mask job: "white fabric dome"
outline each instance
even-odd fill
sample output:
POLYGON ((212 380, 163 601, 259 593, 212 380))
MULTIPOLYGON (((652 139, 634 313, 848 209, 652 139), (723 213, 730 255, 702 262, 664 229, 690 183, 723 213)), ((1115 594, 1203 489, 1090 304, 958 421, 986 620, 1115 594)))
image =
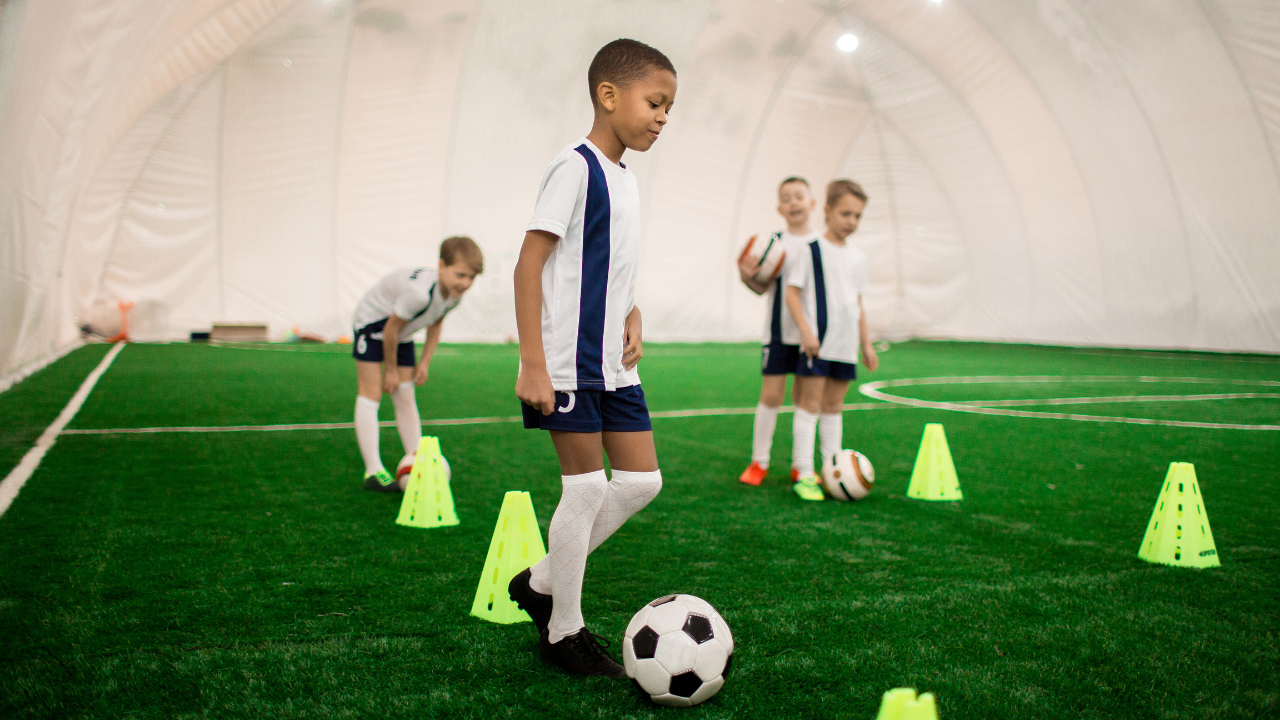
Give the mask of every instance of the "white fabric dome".
POLYGON ((7 0, 0 16, 0 376, 51 355, 76 338, 76 320, 96 300, 153 301, 167 307, 169 332, 177 337, 215 321, 268 321, 276 335, 294 326, 335 335, 349 332, 351 310, 363 291, 391 268, 433 261, 439 240, 455 232, 474 236, 487 254, 486 272, 446 326, 446 339, 503 340, 515 335, 511 274, 542 172, 555 153, 591 127, 585 70, 598 46, 623 35, 651 43, 673 58, 681 84, 669 127, 653 150, 625 158, 641 179, 645 244, 638 299, 649 340, 754 340, 762 323, 762 303, 738 283, 732 260, 748 235, 781 227, 773 208, 778 180, 793 173, 808 177, 817 193, 835 176, 859 180, 872 197, 856 242, 868 252, 873 282, 866 306, 875 335, 1280 352, 1280 7, 1272 0, 916 0, 570 1, 474 0, 7 0), (836 38, 851 31, 861 41, 851 54, 836 49, 836 38))

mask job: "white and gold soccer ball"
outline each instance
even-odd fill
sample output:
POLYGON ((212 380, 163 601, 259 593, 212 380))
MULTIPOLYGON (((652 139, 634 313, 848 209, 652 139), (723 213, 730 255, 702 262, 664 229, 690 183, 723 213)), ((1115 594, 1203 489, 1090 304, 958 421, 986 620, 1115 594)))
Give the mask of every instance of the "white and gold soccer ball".
POLYGON ((711 604, 695 596, 679 594, 661 597, 647 604, 632 618, 625 632, 622 651, 624 668, 639 689, 656 704, 688 708, 709 699, 721 689, 730 670, 734 651, 734 642, 728 626, 711 604))
POLYGON ((777 234, 768 236, 753 235, 745 245, 740 256, 740 260, 754 253, 760 254, 752 279, 758 282, 767 285, 776 279, 783 266, 786 255, 781 238, 777 234))
POLYGON ((824 462, 822 473, 824 485, 829 495, 838 500, 861 500, 871 491, 874 481, 874 469, 870 461, 858 451, 843 449, 824 462))
MULTIPOLYGON (((406 489, 409 481, 409 477, 416 459, 416 452, 406 454, 398 464, 395 477, 399 485, 402 490, 406 489)), ((447 481, 451 480, 451 468, 446 458, 441 454, 441 458, 447 481)))

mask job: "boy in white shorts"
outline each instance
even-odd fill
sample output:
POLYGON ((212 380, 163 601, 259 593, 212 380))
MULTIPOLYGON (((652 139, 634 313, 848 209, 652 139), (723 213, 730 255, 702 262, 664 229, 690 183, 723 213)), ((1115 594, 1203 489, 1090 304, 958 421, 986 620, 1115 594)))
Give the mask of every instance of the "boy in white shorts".
POLYGON ((509 584, 509 596, 530 615, 539 631, 539 649, 543 659, 575 674, 625 677, 625 672, 586 627, 580 603, 587 556, 657 495, 662 485, 647 408, 636 367, 642 355, 641 316, 633 301, 640 246, 640 205, 636 177, 621 161, 624 150, 647 151, 666 125, 677 87, 675 69, 663 53, 638 41, 622 39, 606 44, 594 57, 587 74, 595 118, 590 134, 564 148, 547 169, 515 272, 515 295, 521 366, 516 388, 527 428, 548 430, 561 466, 562 494, 548 531, 548 553, 542 561, 516 575, 509 584), (608 454, 613 476, 606 480, 602 453, 608 454))
MULTIPOLYGON (((766 312, 761 365, 763 378, 760 399, 756 410, 753 431, 752 461, 739 477, 739 482, 758 487, 767 475, 778 411, 785 397, 787 375, 793 374, 800 357, 800 333, 790 313, 784 310, 785 280, 787 268, 797 262, 817 233, 810 230, 810 215, 816 204, 807 181, 799 176, 785 178, 779 185, 777 211, 787 222, 787 229, 773 234, 763 246, 780 242, 785 253, 783 264, 773 282, 763 283, 753 278, 764 252, 744 254, 739 260, 738 267, 741 281, 755 293, 766 297, 766 312)), ((799 384, 792 384, 792 401, 799 406, 799 384)), ((793 464, 791 480, 796 481, 799 475, 793 464)))
POLYGON ((365 464, 364 489, 384 492, 401 492, 422 434, 414 387, 426 383, 429 365, 439 340, 445 315, 455 307, 483 269, 483 254, 470 237, 456 236, 447 239, 441 244, 439 261, 435 267, 402 268, 386 276, 363 296, 354 313, 353 355, 356 359, 358 388, 355 412, 355 428, 360 451, 365 464), (384 392, 393 398, 398 431, 406 453, 394 477, 386 471, 380 456, 378 410, 384 392), (421 359, 415 363, 415 345, 410 336, 425 327, 428 331, 421 359))
POLYGON ((793 459, 801 476, 792 488, 803 500, 820 501, 824 499, 821 483, 813 469, 814 432, 820 428, 823 462, 840 451, 842 440, 842 405, 851 381, 855 379, 860 349, 864 367, 873 372, 878 366, 878 358, 871 344, 861 300, 868 287, 867 259, 863 251, 846 240, 856 230, 868 198, 859 184, 842 178, 828 184, 824 209, 827 225, 825 234, 809 243, 807 250, 788 271, 786 304, 800 331, 802 356, 796 370, 796 384, 802 388, 793 423, 794 446, 793 459))

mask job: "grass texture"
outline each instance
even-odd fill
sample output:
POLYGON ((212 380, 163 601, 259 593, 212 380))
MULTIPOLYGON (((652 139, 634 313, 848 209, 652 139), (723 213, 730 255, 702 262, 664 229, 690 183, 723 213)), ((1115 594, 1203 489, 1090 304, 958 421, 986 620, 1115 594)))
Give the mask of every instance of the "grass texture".
MULTIPOLYGON (((873 720, 883 691, 904 685, 937 694, 941 718, 1262 718, 1280 714, 1280 432, 1187 428, 978 415, 884 404, 845 413, 845 445, 862 451, 877 465, 876 488, 862 503, 801 503, 784 480, 791 443, 790 414, 780 417, 770 478, 758 489, 735 482, 750 454, 750 414, 653 420, 665 490, 589 560, 583 607, 589 625, 619 647, 626 622, 647 600, 675 591, 700 595, 721 610, 739 643, 732 675, 718 697, 690 711, 652 707, 624 681, 566 676, 537 659, 532 625, 499 626, 468 615, 504 491, 529 490, 544 534, 559 495, 557 465, 548 437, 513 423, 431 427, 452 463, 459 527, 423 531, 394 525, 399 498, 361 491, 359 454, 350 429, 265 432, 63 435, 0 522, 0 717, 11 718, 849 718, 873 720), (1194 462, 1223 566, 1201 572, 1144 563, 1135 554, 1170 461, 1194 462), (904 497, 923 426, 943 422, 966 498, 960 503, 928 503, 904 497)), ((354 364, 343 347, 134 345, 124 349, 71 425, 72 429, 350 422, 354 403, 354 364)), ((893 346, 861 381, 944 376, 1038 375, 1203 378, 1209 383, 1097 382, 915 386, 890 389, 894 394, 937 401, 1278 391, 1239 383, 1280 380, 1280 361, 1268 357, 1073 349, 969 343, 913 342, 893 346)), ((649 345, 641 370, 652 411, 753 406, 759 394, 758 348, 748 345, 649 345)), ((424 418, 513 416, 517 352, 513 346, 444 346, 417 398, 424 418)), ((86 346, 0 396, 0 472, 9 471, 106 351, 86 346)), ((1020 407, 1027 410, 1233 423, 1280 423, 1280 399, 1020 407)), ((381 440, 388 464, 398 457, 396 431, 386 427, 381 440)))

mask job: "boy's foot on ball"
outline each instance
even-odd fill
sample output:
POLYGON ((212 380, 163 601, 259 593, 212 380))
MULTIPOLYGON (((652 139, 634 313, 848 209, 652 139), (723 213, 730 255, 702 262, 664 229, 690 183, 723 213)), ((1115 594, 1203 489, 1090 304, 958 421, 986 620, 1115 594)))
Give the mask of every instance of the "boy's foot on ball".
POLYGON ((553 603, 552 596, 537 592, 530 587, 531 570, 527 568, 514 576, 510 582, 508 589, 510 598, 517 603, 518 607, 528 613, 540 633, 545 635, 552 611, 553 603))
POLYGON ((363 487, 367 490, 372 490, 382 492, 403 492, 394 478, 384 468, 375 473, 365 477, 363 487))
POLYGON ((815 474, 810 474, 801 477, 792 487, 795 493, 802 499, 808 501, 823 501, 825 497, 819 478, 815 474))
POLYGON ((555 644, 549 642, 548 633, 544 630, 540 635, 539 647, 543 659, 560 667, 568 672, 576 674, 612 677, 625 677, 626 673, 624 667, 612 659, 598 641, 601 637, 590 633, 585 627, 575 634, 567 636, 555 644))
POLYGON ((752 461, 750 465, 744 471, 739 478, 739 482, 753 486, 759 486, 767 474, 767 469, 761 466, 758 462, 752 461))

